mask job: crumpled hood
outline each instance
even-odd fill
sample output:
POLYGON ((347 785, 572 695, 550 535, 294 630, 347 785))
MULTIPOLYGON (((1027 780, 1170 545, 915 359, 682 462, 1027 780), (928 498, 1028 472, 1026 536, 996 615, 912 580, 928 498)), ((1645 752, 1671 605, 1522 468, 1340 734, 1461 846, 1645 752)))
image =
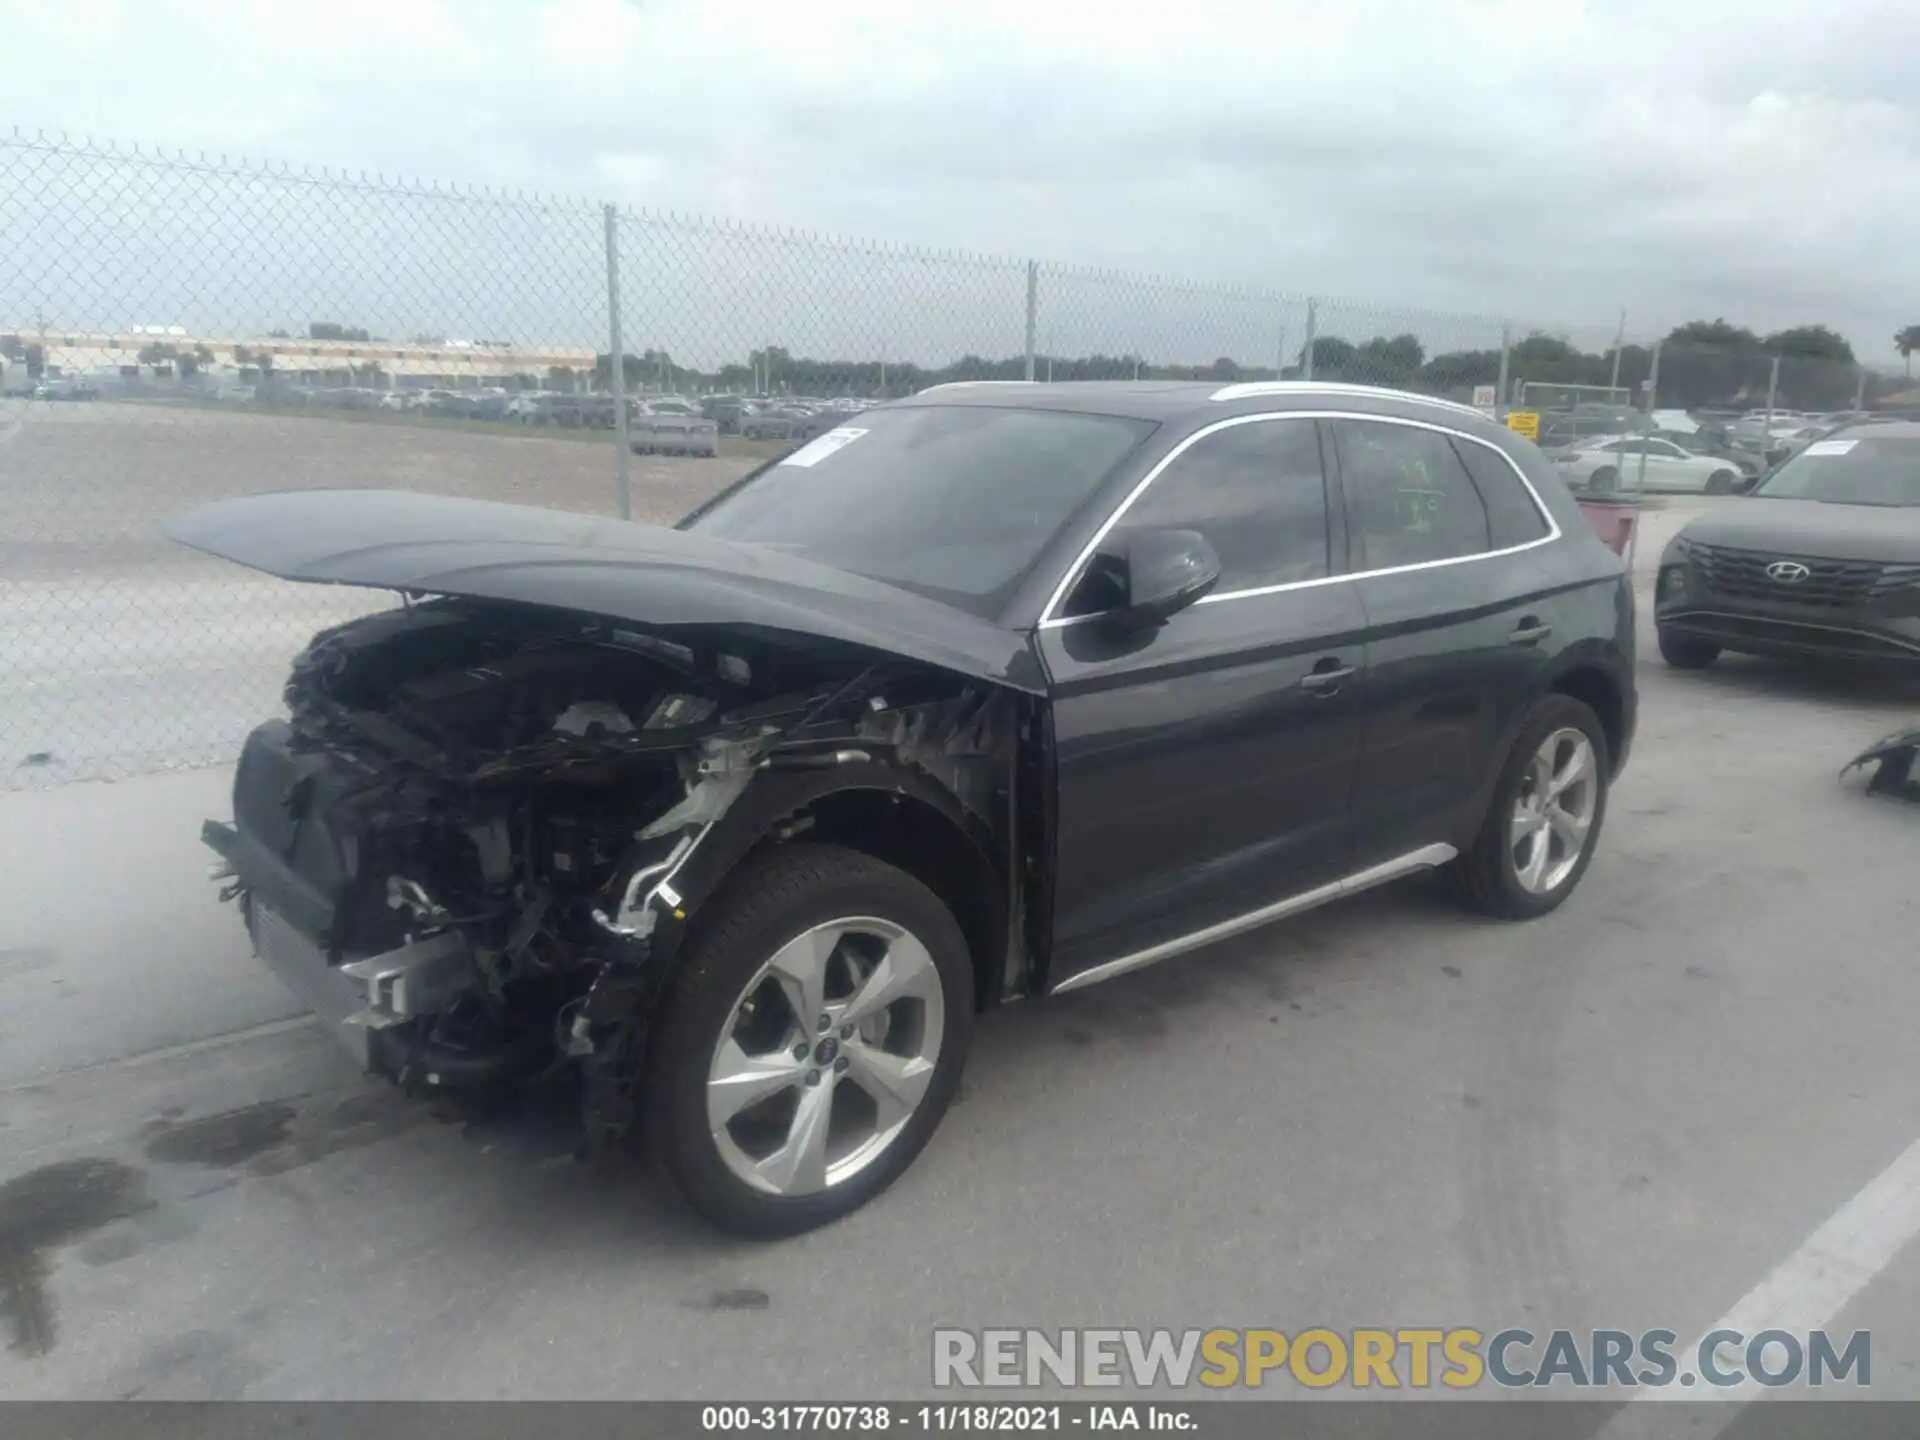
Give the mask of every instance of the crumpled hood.
POLYGON ((1836 504, 1812 501, 1750 497, 1735 501, 1687 523, 1678 537, 1701 544, 1814 558, 1891 563, 1920 561, 1920 509, 1836 504))
POLYGON ((181 544, 285 579, 527 603, 666 628, 740 626, 841 641, 1035 693, 1044 685, 1027 637, 897 587, 768 550, 667 528, 532 507, 382 490, 311 490, 262 494, 216 502, 168 522, 164 532, 181 544))

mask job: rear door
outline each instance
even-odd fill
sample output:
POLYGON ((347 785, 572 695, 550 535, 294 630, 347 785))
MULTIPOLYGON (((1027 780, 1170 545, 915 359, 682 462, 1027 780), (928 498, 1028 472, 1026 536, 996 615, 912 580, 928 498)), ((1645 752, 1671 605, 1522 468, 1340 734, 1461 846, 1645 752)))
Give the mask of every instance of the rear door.
POLYGON ((1475 808, 1510 725, 1544 683, 1556 612, 1539 559, 1539 543, 1553 534, 1550 522, 1517 469, 1493 446, 1420 422, 1378 419, 1328 421, 1349 538, 1349 563, 1367 618, 1368 681, 1360 762, 1353 809, 1357 866, 1369 867, 1436 843, 1463 845, 1477 819, 1475 808))
POLYGON ((1052 976, 1053 984, 1256 910, 1346 873, 1351 851, 1349 808, 1359 748, 1363 613, 1353 585, 1332 581, 1345 546, 1325 476, 1318 429, 1313 419, 1254 416, 1213 428, 1176 455, 1116 522, 1100 548, 1106 550, 1140 528, 1193 528, 1205 533, 1221 556, 1222 578, 1212 594, 1146 634, 1127 635, 1101 620, 1091 585, 1070 596, 1064 617, 1044 624, 1037 639, 1050 677, 1055 745, 1057 814, 1052 976))

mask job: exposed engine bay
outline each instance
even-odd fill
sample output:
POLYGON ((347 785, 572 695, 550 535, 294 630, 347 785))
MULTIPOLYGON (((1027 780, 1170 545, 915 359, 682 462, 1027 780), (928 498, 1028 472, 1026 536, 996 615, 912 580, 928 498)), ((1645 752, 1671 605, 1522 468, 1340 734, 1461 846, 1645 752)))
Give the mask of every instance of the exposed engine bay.
POLYGON ((284 693, 288 715, 251 733, 235 779, 234 821, 205 827, 260 954, 372 1069, 416 1090, 453 1090, 493 1084, 577 1061, 589 1079, 590 1128, 617 1133, 649 1012, 676 945, 742 854, 823 827, 846 836, 891 826, 890 852, 918 856, 927 881, 994 897, 971 917, 997 992, 1020 989, 1027 964, 1028 866, 1039 819, 1022 739, 1038 721, 1030 696, 836 642, 746 630, 662 635, 567 611, 472 599, 430 599, 323 630, 297 659, 284 693), (914 843, 915 816, 938 816, 941 837, 914 843))

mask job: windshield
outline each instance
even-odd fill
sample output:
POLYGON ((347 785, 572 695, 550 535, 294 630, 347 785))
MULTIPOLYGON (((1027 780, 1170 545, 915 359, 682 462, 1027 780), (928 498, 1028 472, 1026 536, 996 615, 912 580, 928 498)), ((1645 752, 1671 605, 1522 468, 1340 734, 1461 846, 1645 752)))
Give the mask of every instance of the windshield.
POLYGON ((1814 442, 1768 477, 1752 494, 1768 498, 1806 499, 1831 503, 1899 507, 1920 506, 1920 438, 1836 438, 1814 442))
POLYGON ((682 522, 682 528, 733 541, 770 547, 921 593, 986 617, 996 616, 1052 538, 1121 460, 1154 429, 1151 422, 1046 410, 927 405, 869 411, 765 468, 682 522))

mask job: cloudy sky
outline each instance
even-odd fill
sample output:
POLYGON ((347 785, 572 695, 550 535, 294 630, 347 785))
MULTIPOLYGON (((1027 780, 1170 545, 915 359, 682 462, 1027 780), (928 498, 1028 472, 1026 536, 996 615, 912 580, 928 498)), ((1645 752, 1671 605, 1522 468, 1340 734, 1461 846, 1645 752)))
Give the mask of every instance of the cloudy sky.
POLYGON ((1599 348, 1625 307, 1631 334, 1649 336, 1687 318, 1721 315, 1763 330, 1807 322, 1833 323, 1871 363, 1893 363, 1892 330, 1920 318, 1920 6, 1909 0, 1416 0, 1168 4, 737 0, 329 0, 315 5, 138 0, 5 0, 9 29, 1 121, 136 142, 583 196, 905 244, 1076 262, 1345 298, 1346 330, 1385 329, 1412 307, 1552 324, 1599 348))

